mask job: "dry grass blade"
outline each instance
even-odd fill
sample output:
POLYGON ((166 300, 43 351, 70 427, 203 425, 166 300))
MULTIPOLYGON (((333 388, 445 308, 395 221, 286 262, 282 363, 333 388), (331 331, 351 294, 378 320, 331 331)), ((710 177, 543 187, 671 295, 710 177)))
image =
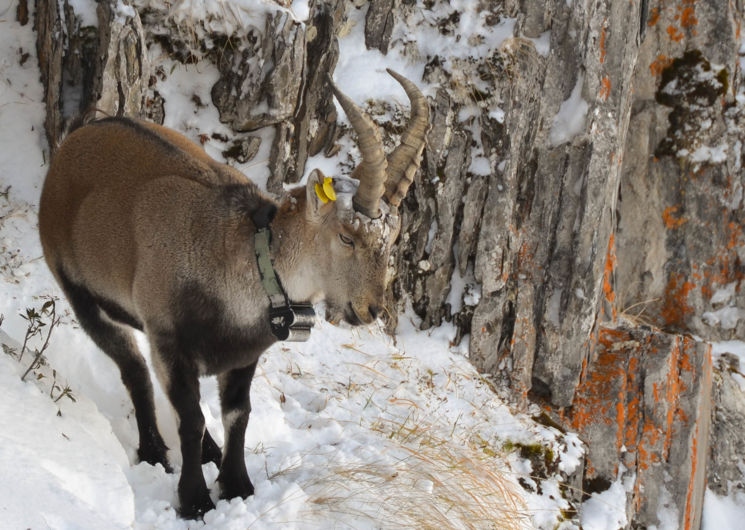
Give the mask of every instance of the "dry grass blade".
POLYGON ((303 487, 311 496, 311 502, 316 516, 353 518, 361 523, 366 522, 380 528, 410 528, 517 529, 530 528, 530 520, 519 489, 499 460, 468 444, 440 438, 438 426, 424 424, 410 414, 404 421, 382 419, 371 427, 385 437, 386 453, 395 456, 394 464, 384 462, 349 465, 339 464, 331 467, 326 474, 303 487))
POLYGON ((645 315, 648 309, 654 304, 661 301, 660 297, 638 302, 630 305, 622 309, 619 313, 620 318, 636 325, 645 325, 655 327, 654 317, 645 315))

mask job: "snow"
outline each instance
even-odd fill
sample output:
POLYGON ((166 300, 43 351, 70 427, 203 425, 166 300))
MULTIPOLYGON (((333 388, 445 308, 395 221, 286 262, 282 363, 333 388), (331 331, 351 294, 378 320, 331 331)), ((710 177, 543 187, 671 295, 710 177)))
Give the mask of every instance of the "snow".
MULTIPOLYGON (((0 355, 0 381, 4 397, 0 402, 0 417, 4 426, 0 433, 0 468, 4 471, 16 470, 20 473, 16 480, 0 480, 0 495, 4 527, 9 528, 105 528, 128 528, 134 522, 134 498, 121 466, 128 462, 124 451, 112 433, 110 425, 97 413, 95 405, 81 395, 73 405, 62 400, 56 404, 35 385, 21 382, 17 363, 9 355, 0 355), (65 411, 58 417, 58 405, 65 411)), ((0 331, 0 341, 20 350, 20 346, 0 331)))
MULTIPOLYGON (((73 9, 75 13, 80 19, 80 23, 81 27, 91 26, 94 27, 98 27, 98 19, 96 9, 96 3, 92 0, 68 0, 68 2, 73 9)), ((122 7, 121 1, 117 7, 120 8, 122 7)))
POLYGON ((704 506, 701 530, 720 530, 741 528, 745 517, 745 493, 741 492, 736 492, 727 497, 723 497, 716 494, 707 488, 704 499, 704 506))
POLYGON ((136 12, 133 6, 126 4, 119 0, 117 4, 116 9, 117 21, 123 25, 127 19, 131 19, 135 17, 136 12))
POLYGON ((745 310, 732 306, 728 306, 712 311, 704 312, 702 316, 703 320, 710 326, 717 326, 727 330, 735 329, 739 321, 745 319, 745 310))
POLYGON ((471 161, 468 171, 474 175, 487 176, 491 174, 491 167, 489 159, 483 156, 474 156, 471 161))
POLYGON ((723 145, 713 147, 707 146, 699 146, 692 154, 686 149, 682 149, 676 154, 680 157, 688 157, 694 163, 699 163, 707 162, 712 164, 716 164, 726 162, 727 158, 727 144, 721 144, 723 145))
POLYGON ((679 514, 676 503, 671 494, 663 484, 659 493, 659 505, 657 509, 657 517, 660 524, 651 526, 649 530, 676 530, 678 526, 679 514))
POLYGON ((450 314, 452 315, 460 311, 462 307, 464 293, 466 286, 466 282, 460 273, 458 268, 455 267, 451 276, 450 288, 446 302, 450 307, 450 314))
POLYGON ((735 294, 736 287, 738 282, 732 282, 725 286, 720 288, 715 291, 710 300, 710 303, 713 305, 719 304, 730 301, 735 294))
MULTIPOLYGON (((385 69, 390 68, 410 79, 421 79, 424 67, 423 63, 414 65, 400 53, 390 53, 386 57, 377 49, 367 50, 364 34, 364 20, 359 12, 360 18, 349 22, 351 26, 349 33, 344 36, 334 77, 335 82, 343 92, 360 106, 371 97, 371 86, 375 86, 375 97, 380 100, 395 102, 408 106, 408 99, 403 90, 396 80, 386 73, 385 69)), ((343 110, 337 104, 339 116, 344 116, 343 110)))
POLYGON ((581 522, 583 530, 607 530, 624 528, 627 523, 625 498, 626 494, 622 478, 619 477, 611 486, 609 489, 600 493, 595 493, 582 505, 581 522))
POLYGON ((550 31, 546 31, 537 38, 533 38, 529 39, 534 43, 536 50, 541 56, 546 57, 548 56, 550 49, 550 39, 551 33, 550 31))
POLYGON ((567 433, 566 438, 566 448, 562 455, 562 458, 559 464, 559 468, 563 473, 571 474, 582 464, 585 451, 583 444, 576 433, 567 433))
POLYGON ((724 329, 729 330, 735 329, 740 321, 745 319, 745 309, 739 308, 735 306, 733 300, 738 282, 731 282, 731 283, 717 289, 711 297, 710 302, 715 309, 703 313, 702 318, 707 325, 724 329))
POLYGON ((738 360, 739 365, 734 367, 740 373, 732 373, 732 376, 739 385, 741 389, 745 392, 745 377, 742 375, 745 374, 745 341, 737 340, 731 340, 712 343, 712 358, 715 365, 717 364, 717 360, 725 353, 734 355, 738 360))
POLYGON ((498 123, 502 124, 504 123, 505 115, 504 111, 500 108, 498 107, 494 107, 488 114, 490 118, 495 119, 498 123))
POLYGON ((584 82, 584 74, 578 74, 576 83, 568 99, 563 102, 554 118, 551 130, 549 136, 549 141, 554 147, 570 141, 576 136, 585 130, 585 120, 589 105, 582 97, 582 90, 584 82))
POLYGON ((299 21, 304 21, 308 19, 310 11, 309 0, 294 0, 291 5, 290 9, 294 15, 295 19, 299 21))
POLYGON ((253 27, 264 28, 264 18, 267 13, 286 13, 292 17, 305 15, 307 18, 307 2, 296 2, 297 6, 297 12, 282 7, 275 0, 181 0, 177 2, 169 2, 162 0, 134 0, 133 4, 139 10, 149 8, 166 12, 169 18, 181 27, 187 28, 195 33, 200 41, 210 33, 219 33, 229 35, 248 31, 253 27))

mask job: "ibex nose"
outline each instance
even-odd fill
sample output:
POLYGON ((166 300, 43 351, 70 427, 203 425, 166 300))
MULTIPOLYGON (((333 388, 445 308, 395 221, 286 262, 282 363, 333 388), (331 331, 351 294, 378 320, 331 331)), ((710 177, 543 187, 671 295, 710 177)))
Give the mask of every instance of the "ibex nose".
POLYGON ((382 309, 378 306, 371 305, 367 308, 370 314, 373 319, 377 319, 378 315, 381 313, 382 309))

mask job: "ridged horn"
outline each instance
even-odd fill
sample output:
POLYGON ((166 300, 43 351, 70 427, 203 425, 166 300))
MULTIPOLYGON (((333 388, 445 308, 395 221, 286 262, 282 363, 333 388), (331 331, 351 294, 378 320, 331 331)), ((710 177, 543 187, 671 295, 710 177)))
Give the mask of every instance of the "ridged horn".
POLYGON ((358 107, 353 101, 340 91, 329 75, 328 80, 332 90, 358 136, 358 145, 362 156, 362 160, 352 173, 352 177, 358 179, 360 183, 353 200, 354 209, 371 218, 377 218, 380 214, 379 202, 385 191, 386 170, 387 162, 379 129, 369 116, 358 107))
POLYGON ((416 85, 406 78, 391 69, 386 70, 403 87, 410 101, 411 107, 411 114, 408 127, 402 135, 400 145, 396 147, 388 158, 388 175, 385 185, 385 200, 392 206, 397 207, 406 195, 421 161, 421 156, 425 143, 425 138, 429 125, 429 109, 428 102, 416 85))

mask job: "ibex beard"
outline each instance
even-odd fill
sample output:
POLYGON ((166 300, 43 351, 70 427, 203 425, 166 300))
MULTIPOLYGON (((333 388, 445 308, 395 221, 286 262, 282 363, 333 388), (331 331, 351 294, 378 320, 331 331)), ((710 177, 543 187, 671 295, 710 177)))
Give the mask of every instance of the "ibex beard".
POLYGON ((198 517, 214 507, 200 465, 212 460, 219 468, 220 498, 249 497, 254 491, 244 462, 244 439, 250 411, 250 387, 260 354, 277 340, 269 318, 272 305, 258 268, 254 237, 262 227, 271 231, 270 259, 287 299, 297 302, 326 301, 330 317, 356 325, 372 323, 382 311, 390 249, 401 227, 397 211, 419 165, 428 125, 428 103, 415 85, 395 72, 388 72, 401 83, 411 102, 411 119, 398 147, 386 158, 376 124, 328 80, 357 135, 362 161, 351 176, 359 182, 351 200, 324 201, 315 188, 326 181, 320 171, 313 170, 306 185, 289 193, 280 205, 267 196, 237 170, 208 158, 201 148, 178 133, 155 124, 123 118, 107 118, 81 126, 70 133, 54 155, 42 192, 39 216, 40 235, 46 262, 69 300, 79 322, 98 347, 116 363, 133 403, 139 434, 138 459, 170 469, 166 446, 156 424, 152 386, 147 366, 133 339, 132 329, 144 331, 148 338, 155 372, 176 413, 183 462, 178 487, 181 515, 189 518, 198 517), (199 376, 217 374, 225 441, 221 451, 208 432, 199 405, 199 376))

